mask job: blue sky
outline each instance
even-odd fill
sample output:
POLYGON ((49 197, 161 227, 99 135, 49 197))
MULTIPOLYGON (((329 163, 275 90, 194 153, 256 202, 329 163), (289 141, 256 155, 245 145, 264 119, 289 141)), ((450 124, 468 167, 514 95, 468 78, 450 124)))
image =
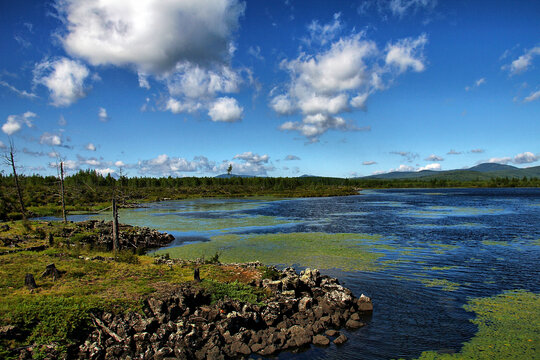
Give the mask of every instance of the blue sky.
POLYGON ((365 1, 164 0, 82 0, 34 1, 3 1, 0 6, 0 146, 4 152, 11 141, 15 144, 17 161, 22 173, 56 174, 56 163, 62 158, 69 173, 87 169, 138 176, 212 176, 225 172, 230 163, 234 173, 267 176, 297 176, 303 174, 349 177, 392 171, 444 170, 468 167, 487 161, 523 167, 540 165, 540 2, 532 1, 369 0, 365 1))

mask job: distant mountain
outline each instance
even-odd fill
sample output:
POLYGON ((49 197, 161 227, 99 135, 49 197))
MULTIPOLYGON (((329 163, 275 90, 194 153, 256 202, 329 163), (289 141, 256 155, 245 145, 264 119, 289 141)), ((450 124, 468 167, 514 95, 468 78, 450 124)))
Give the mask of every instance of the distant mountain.
POLYGON ((489 172, 507 170, 513 170, 520 169, 514 166, 513 166, 495 163, 483 163, 476 166, 472 167, 466 170, 482 172, 489 172))
POLYGON ((251 175, 247 175, 229 174, 221 174, 214 177, 219 178, 232 178, 236 177, 245 178, 253 178, 258 176, 251 175))
POLYGON ((485 163, 466 169, 461 169, 442 171, 435 171, 427 170, 416 172, 393 172, 363 177, 361 179, 417 179, 421 178, 422 180, 441 179, 465 181, 484 180, 499 177, 517 178, 530 177, 540 177, 540 166, 525 168, 519 168, 514 166, 492 163, 485 163))
POLYGON ((321 177, 319 176, 312 175, 306 174, 304 174, 298 177, 302 178, 309 177, 314 178, 321 177))

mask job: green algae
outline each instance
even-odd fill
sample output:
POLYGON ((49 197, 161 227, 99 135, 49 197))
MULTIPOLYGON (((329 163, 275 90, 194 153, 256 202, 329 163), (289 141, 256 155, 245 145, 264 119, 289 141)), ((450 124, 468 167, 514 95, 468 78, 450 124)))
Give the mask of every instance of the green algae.
MULTIPOLYGON (((171 232, 186 232, 201 231, 199 232, 231 229, 251 227, 266 227, 297 223, 297 221, 288 219, 270 216, 252 216, 240 213, 233 216, 212 218, 204 217, 192 217, 154 211, 131 211, 120 211, 119 217, 121 222, 127 224, 137 226, 146 226, 154 228, 158 228, 162 231, 171 232)), ((92 217, 96 219, 108 220, 108 214, 92 217)))
POLYGON ((444 291, 455 291, 459 289, 460 285, 460 284, 444 279, 420 279, 421 283, 425 285, 423 286, 430 287, 438 287, 442 289, 444 291))
POLYGON ((481 242, 483 243, 481 244, 488 246, 508 246, 509 244, 508 242, 504 241, 489 240, 485 240, 481 242))
POLYGON ((400 212, 401 215, 412 217, 421 218, 431 218, 454 217, 474 216, 489 215, 496 215, 504 213, 504 209, 494 208, 485 208, 465 207, 443 206, 428 206, 421 210, 408 210, 400 212))
POLYGON ((512 359, 538 359, 540 344, 540 294, 533 293, 525 290, 514 290, 492 297, 471 299, 464 307, 467 311, 476 312, 476 318, 471 321, 478 326, 478 332, 469 342, 465 343, 459 353, 451 354, 444 354, 433 351, 423 352, 419 359, 424 360, 442 359, 446 360, 469 359, 501 360, 512 359))
POLYGON ((276 234, 254 234, 213 236, 210 241, 161 250, 155 253, 169 253, 170 257, 189 259, 211 256, 217 252, 220 254, 220 260, 224 262, 239 262, 260 261, 267 264, 286 265, 297 265, 322 269, 338 268, 347 271, 375 271, 383 267, 376 260, 386 255, 378 250, 377 246, 371 243, 374 240, 380 240, 382 236, 363 234, 348 234, 340 233, 336 234, 320 233, 278 233, 276 234))
POLYGON ((456 268, 459 266, 434 266, 430 267, 423 267, 428 270, 438 271, 442 271, 451 270, 456 268))

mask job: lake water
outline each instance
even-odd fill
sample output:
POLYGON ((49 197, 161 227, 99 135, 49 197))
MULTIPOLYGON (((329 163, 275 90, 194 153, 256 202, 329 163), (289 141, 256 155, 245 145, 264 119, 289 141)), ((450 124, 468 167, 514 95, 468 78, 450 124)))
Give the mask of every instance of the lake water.
POLYGON ((344 331, 350 340, 342 347, 316 348, 298 354, 282 353, 278 358, 325 359, 370 359, 415 358, 423 351, 459 352, 461 345, 473 336, 478 329, 469 321, 475 314, 464 311, 463 306, 469 298, 492 296, 506 290, 523 289, 538 293, 540 289, 540 189, 424 189, 365 191, 359 196, 300 199, 206 199, 155 203, 141 209, 123 209, 120 213, 120 222, 151 227, 172 233, 177 239, 173 245, 161 251, 188 256, 195 254, 211 255, 214 250, 220 251, 223 260, 257 260, 282 266, 293 265, 299 270, 305 267, 322 267, 321 272, 337 277, 358 296, 363 293, 372 298, 375 309, 366 327, 354 332, 344 331))

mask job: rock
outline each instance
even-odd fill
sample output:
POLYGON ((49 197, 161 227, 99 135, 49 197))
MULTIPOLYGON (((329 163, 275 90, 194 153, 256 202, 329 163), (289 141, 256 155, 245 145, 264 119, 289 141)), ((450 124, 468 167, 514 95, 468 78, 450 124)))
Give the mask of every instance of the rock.
POLYGON ((249 346, 245 343, 237 341, 236 341, 231 344, 231 351, 237 354, 245 355, 249 355, 252 352, 249 346))
POLYGON ((360 317, 358 313, 353 313, 350 317, 351 320, 359 321, 360 319, 360 317))
POLYGON ((300 312, 304 312, 311 307, 313 299, 311 297, 307 296, 305 297, 303 297, 298 303, 298 309, 300 312))
POLYGON ((363 294, 361 294, 361 295, 357 300, 357 306, 359 311, 368 312, 372 312, 373 310, 373 305, 371 299, 363 294))
POLYGON ((268 356, 274 354, 277 350, 275 346, 274 345, 270 345, 266 347, 258 352, 260 355, 264 356, 268 356))
POLYGON ((288 329, 288 335, 289 339, 286 343, 292 343, 297 347, 301 347, 310 343, 311 343, 311 337, 306 331, 304 328, 297 325, 295 325, 288 329))
POLYGON ((348 339, 345 335, 341 334, 335 339, 334 339, 333 343, 337 345, 341 345, 347 341, 348 339))
POLYGON ((330 329, 325 331, 325 335, 332 337, 339 336, 340 332, 333 329, 330 329))
POLYGON ((321 346, 328 346, 330 342, 330 341, 326 336, 322 335, 315 335, 312 341, 314 345, 321 346))
POLYGON ((348 329, 357 329, 364 326, 365 324, 361 322, 353 320, 348 320, 345 325, 348 329))

